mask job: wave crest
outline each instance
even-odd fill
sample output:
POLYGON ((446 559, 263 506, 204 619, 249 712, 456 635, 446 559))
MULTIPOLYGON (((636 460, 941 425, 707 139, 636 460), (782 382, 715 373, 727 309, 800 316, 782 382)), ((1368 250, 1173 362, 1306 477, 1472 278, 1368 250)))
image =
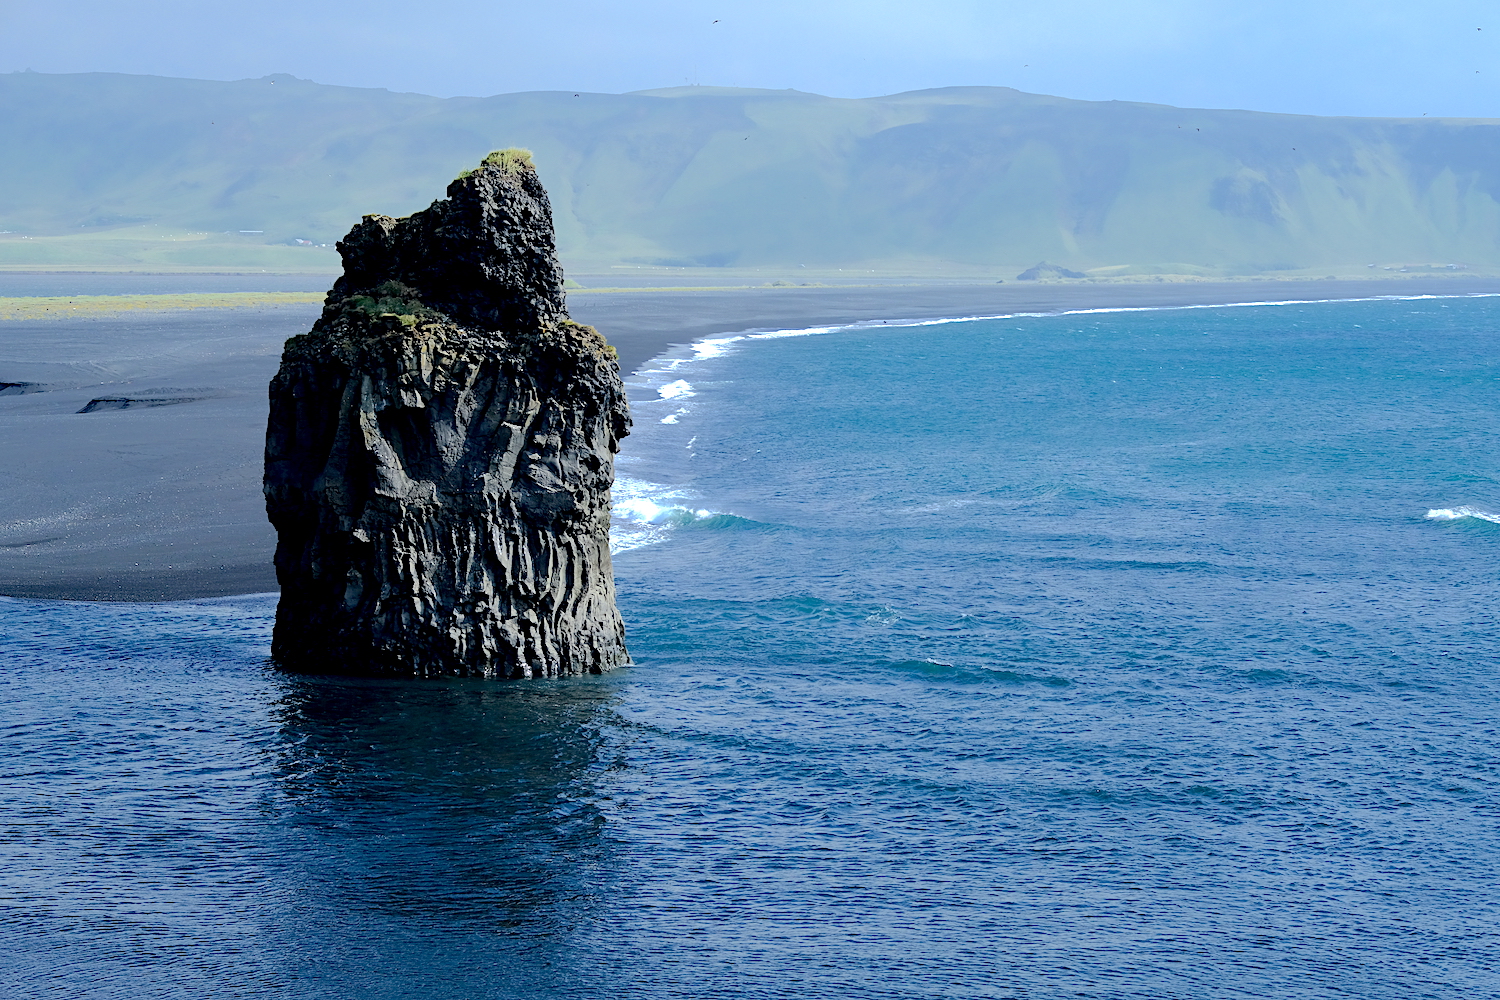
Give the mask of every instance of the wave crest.
POLYGON ((615 482, 611 529, 611 553, 619 553, 662 541, 672 530, 685 528, 719 530, 766 527, 760 522, 725 512, 691 506, 683 490, 620 476, 615 482))
POLYGON ((1470 506, 1461 506, 1454 508, 1431 509, 1425 514, 1426 519, 1446 521, 1470 518, 1500 524, 1500 515, 1470 506))

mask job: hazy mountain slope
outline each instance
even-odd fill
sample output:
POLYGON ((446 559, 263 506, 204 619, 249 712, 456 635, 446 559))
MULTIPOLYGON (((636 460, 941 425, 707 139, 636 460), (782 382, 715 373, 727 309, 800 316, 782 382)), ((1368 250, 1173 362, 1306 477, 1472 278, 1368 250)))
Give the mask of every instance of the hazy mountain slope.
MULTIPOLYGON (((786 92, 686 88, 626 95, 539 93, 452 99, 317 85, 284 77, 228 83, 98 74, 19 74, 0 75, 0 228, 38 236, 136 224, 221 231, 263 230, 251 243, 331 242, 364 212, 403 214, 425 206, 455 174, 494 147, 529 146, 555 202, 560 250, 570 262, 836 266, 922 260, 1005 266, 1046 259, 1077 268, 1123 266, 1227 273, 1400 261, 1448 261, 1500 266, 1500 122, 1335 119, 1062 100, 997 88, 959 88, 853 101, 786 92)), ((229 244, 209 241, 160 252, 201 262, 229 244)), ((0 263, 21 261, 29 251, 10 236, 0 238, 0 263)))

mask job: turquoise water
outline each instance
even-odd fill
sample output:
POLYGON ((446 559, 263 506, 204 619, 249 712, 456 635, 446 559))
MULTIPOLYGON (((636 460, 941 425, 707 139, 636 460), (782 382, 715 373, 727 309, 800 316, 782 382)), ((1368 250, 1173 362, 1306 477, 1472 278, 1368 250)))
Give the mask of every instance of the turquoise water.
POLYGON ((1088 314, 718 339, 663 359, 631 380, 637 425, 619 469, 616 569, 636 667, 604 678, 545 683, 364 683, 281 676, 264 663, 274 602, 266 596, 170 605, 73 605, 0 600, 6 735, 0 750, 0 988, 16 995, 330 997, 1468 997, 1500 995, 1500 575, 1500 300, 1474 298, 1088 314))

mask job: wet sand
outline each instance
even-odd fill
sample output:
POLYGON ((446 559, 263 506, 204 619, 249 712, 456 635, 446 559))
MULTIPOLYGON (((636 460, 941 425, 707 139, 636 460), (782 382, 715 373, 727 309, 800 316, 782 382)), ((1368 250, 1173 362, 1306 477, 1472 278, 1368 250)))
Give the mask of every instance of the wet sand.
MULTIPOLYGON (((265 520, 260 484, 267 383, 276 370, 283 339, 307 329, 318 312, 315 305, 0 323, 0 383, 33 383, 0 392, 0 460, 6 473, 6 489, 0 492, 0 594, 36 598, 132 601, 188 599, 274 590, 274 536, 265 520), (123 409, 106 401, 87 414, 77 412, 96 399, 141 400, 123 409)), ((1079 309, 1342 298, 1389 294, 1458 294, 1500 291, 1500 280, 1416 279, 1390 282, 1291 282, 949 285, 682 291, 644 290, 572 293, 569 306, 576 319, 597 326, 617 348, 626 373, 673 346, 718 333, 944 317, 1079 309)))

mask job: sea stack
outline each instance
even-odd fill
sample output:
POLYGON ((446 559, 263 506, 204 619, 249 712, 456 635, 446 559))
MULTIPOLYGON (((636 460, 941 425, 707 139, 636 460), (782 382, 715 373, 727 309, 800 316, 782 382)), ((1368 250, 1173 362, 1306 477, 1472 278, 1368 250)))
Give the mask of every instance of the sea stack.
POLYGON ((291 670, 370 675, 528 677, 600 672, 629 662, 614 590, 608 535, 614 456, 631 423, 615 353, 595 330, 569 320, 548 197, 525 150, 503 150, 449 184, 446 197, 405 219, 368 215, 337 245, 345 266, 311 332, 289 339, 270 389, 264 484, 268 515, 278 534, 275 566, 281 589, 272 646, 273 660, 291 670))

